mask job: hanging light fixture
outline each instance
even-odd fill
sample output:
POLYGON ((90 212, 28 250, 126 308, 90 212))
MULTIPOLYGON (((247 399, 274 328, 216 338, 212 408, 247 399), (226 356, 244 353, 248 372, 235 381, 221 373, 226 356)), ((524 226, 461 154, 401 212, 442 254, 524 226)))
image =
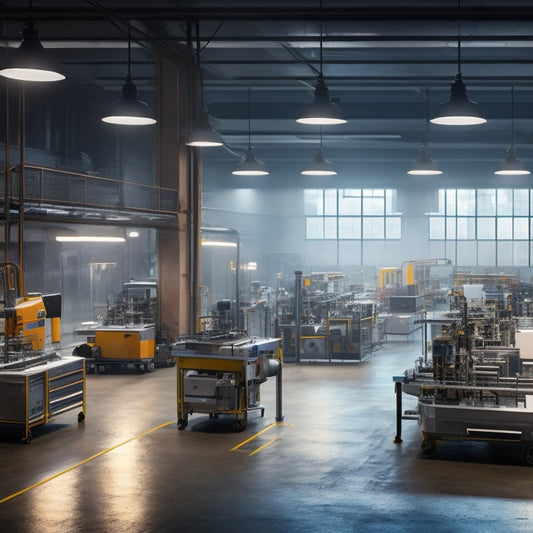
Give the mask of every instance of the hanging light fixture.
POLYGON ((123 85, 121 97, 111 105, 110 109, 106 116, 102 117, 103 122, 120 125, 148 125, 156 123, 153 111, 149 105, 139 100, 137 96, 137 89, 132 80, 131 71, 131 22, 128 25, 128 52, 127 75, 123 85))
POLYGON ((251 90, 249 86, 248 91, 248 144, 244 158, 238 163, 232 174, 237 175, 244 175, 248 176, 261 175, 267 175, 269 174, 263 161, 256 159, 253 147, 251 143, 251 90))
POLYGON ((329 125, 342 124, 347 122, 339 106, 330 99, 329 90, 325 82, 323 75, 323 42, 322 19, 322 0, 320 2, 320 69, 315 90, 314 99, 303 107, 299 116, 297 122, 304 124, 329 125))
POLYGON ((526 167, 523 162, 518 159, 514 142, 514 87, 511 87, 511 143, 507 150, 505 159, 500 164, 498 168, 494 173, 498 175, 527 175, 531 173, 526 167))
MULTIPOLYGON (((41 43, 38 33, 34 26, 33 20, 30 18, 22 32, 22 40, 18 48, 12 51, 7 58, 0 73, 4 77, 12 79, 24 81, 47 82, 59 81, 65 79, 64 75, 60 73, 57 66, 41 43)), ((32 3, 30 0, 30 14, 32 3)))
POLYGON ((250 123, 251 119, 251 90, 248 86, 248 146, 246 149, 246 153, 244 157, 237 165, 232 173, 238 176, 265 176, 269 174, 265 164, 261 160, 256 158, 252 144, 250 123))
POLYGON ((320 145, 316 150, 314 159, 301 171, 301 175, 315 175, 326 176, 337 175, 332 163, 324 157, 323 153, 322 136, 322 125, 320 131, 320 145))
POLYGON ((443 125, 473 125, 482 124, 486 122, 479 109, 477 103, 469 99, 466 93, 466 86, 463 81, 461 70, 461 41, 460 18, 460 0, 458 0, 458 44, 457 48, 458 52, 458 71, 454 81, 451 86, 449 99, 439 105, 435 114, 431 120, 432 123, 443 125))
POLYGON ((420 148, 418 158, 413 164, 411 168, 407 173, 411 175, 438 175, 443 173, 438 167, 437 162, 431 158, 429 151, 427 147, 428 139, 429 122, 428 118, 429 112, 429 106, 428 89, 426 88, 425 96, 426 108, 426 114, 424 135, 423 142, 420 148))
POLYGON ((199 92, 199 98, 200 104, 198 113, 195 124, 190 133, 186 142, 186 145, 194 147, 215 147, 223 145, 223 140, 219 133, 213 129, 211 125, 207 107, 204 100, 204 89, 201 64, 199 34, 199 27, 197 22, 196 27, 197 49, 196 53, 198 70, 199 92))
POLYGON ((214 147, 223 145, 222 139, 219 133, 212 128, 206 105, 202 102, 201 108, 198 115, 195 125, 190 134, 186 143, 188 146, 199 147, 214 147))

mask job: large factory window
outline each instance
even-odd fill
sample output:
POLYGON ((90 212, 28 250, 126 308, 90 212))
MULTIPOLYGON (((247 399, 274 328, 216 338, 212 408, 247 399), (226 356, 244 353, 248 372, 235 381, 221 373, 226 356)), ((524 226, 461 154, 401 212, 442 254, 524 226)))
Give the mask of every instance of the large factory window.
POLYGON ((478 257, 483 258, 481 265, 487 263, 487 258, 492 257, 495 265, 529 266, 530 246, 530 235, 533 235, 533 226, 531 222, 532 210, 533 189, 440 189, 438 195, 439 201, 438 212, 429 214, 429 240, 462 241, 469 241, 478 248, 478 257), (492 254, 483 253, 482 250, 494 250, 492 254), (486 248, 492 244, 493 248, 486 248))
POLYGON ((370 240, 401 239, 401 217, 396 211, 396 191, 391 189, 305 189, 304 194, 304 200, 306 220, 306 239, 359 240, 370 240))

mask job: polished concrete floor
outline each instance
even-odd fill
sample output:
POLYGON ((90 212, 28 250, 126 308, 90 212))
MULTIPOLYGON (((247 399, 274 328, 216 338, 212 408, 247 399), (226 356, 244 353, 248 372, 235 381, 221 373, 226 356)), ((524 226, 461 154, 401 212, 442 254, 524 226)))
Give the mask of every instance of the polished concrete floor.
MULTIPOLYGON (((286 364, 283 370, 283 423, 275 424, 275 378, 269 379, 262 387, 262 400, 266 409, 264 418, 252 417, 245 432, 235 433, 230 420, 210 420, 204 415, 193 415, 185 431, 176 428, 176 368, 162 368, 146 375, 133 372, 87 375, 87 419, 78 425, 75 411, 65 413, 47 425, 33 430, 32 444, 22 444, 7 432, 0 433, 0 531, 12 532, 58 533, 67 532, 336 532, 533 532, 533 468, 523 464, 520 450, 514 447, 466 443, 443 444, 432 459, 421 456, 419 432, 416 421, 404 421, 402 444, 393 443, 396 427, 393 376, 400 373, 421 354, 421 342, 396 340, 386 343, 367 364, 302 365, 286 364)), ((411 397, 405 397, 404 408, 415 407, 411 397)))

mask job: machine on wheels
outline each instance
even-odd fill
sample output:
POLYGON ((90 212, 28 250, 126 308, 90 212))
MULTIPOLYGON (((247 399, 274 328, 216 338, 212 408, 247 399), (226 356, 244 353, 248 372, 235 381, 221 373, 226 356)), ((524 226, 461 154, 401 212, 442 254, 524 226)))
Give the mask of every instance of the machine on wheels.
POLYGON ((160 334, 158 288, 156 281, 131 281, 123 284, 122 292, 116 302, 108 306, 106 317, 99 317, 99 322, 92 324, 90 328, 81 329, 76 332, 87 335, 87 342, 76 347, 73 354, 86 358, 88 371, 103 373, 109 368, 135 367, 138 372, 153 372, 156 367, 172 366, 173 362, 170 353, 170 346, 167 340, 160 334))
POLYGON ((93 336, 88 337, 88 342, 74 348, 73 354, 85 358, 88 372, 104 373, 108 368, 122 368, 130 366, 136 368, 138 372, 154 372, 154 347, 155 331, 153 326, 133 325, 135 326, 104 326, 94 329, 93 336))
POLYGON ((177 373, 177 405, 178 429, 182 430, 187 427, 189 414, 200 413, 208 414, 210 418, 217 418, 221 415, 229 415, 234 417, 233 427, 237 431, 245 430, 249 412, 258 410, 264 416, 264 408, 260 404, 260 385, 272 376, 277 376, 277 394, 276 399, 277 409, 276 420, 282 420, 281 409, 281 353, 278 339, 248 337, 238 334, 229 333, 217 336, 191 338, 177 343, 172 347, 171 353, 176 361, 177 373))

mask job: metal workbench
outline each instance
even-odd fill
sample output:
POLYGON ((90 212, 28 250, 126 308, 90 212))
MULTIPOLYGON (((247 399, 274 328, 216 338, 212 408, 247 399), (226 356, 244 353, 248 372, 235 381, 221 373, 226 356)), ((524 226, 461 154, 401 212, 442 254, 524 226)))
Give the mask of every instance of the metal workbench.
POLYGON ((85 420, 86 401, 85 362, 83 358, 69 356, 43 361, 27 367, 11 369, 0 368, 0 424, 7 424, 20 425, 23 429, 21 440, 28 443, 32 440, 31 428, 49 422, 53 417, 70 410, 79 408, 78 422, 85 420))

